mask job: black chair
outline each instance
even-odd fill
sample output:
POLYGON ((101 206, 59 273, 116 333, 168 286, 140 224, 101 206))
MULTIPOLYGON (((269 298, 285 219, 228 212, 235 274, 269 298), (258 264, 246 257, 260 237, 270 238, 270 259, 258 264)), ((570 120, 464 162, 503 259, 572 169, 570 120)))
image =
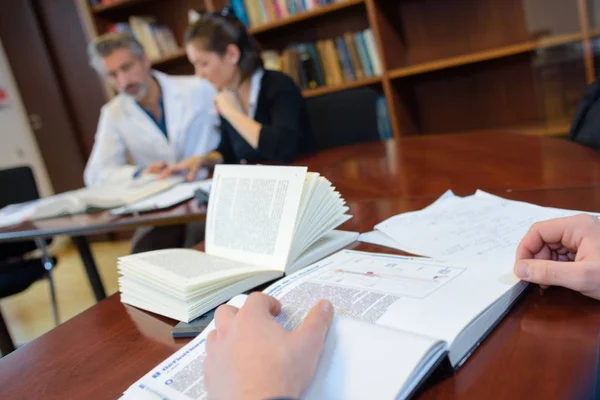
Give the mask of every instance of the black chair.
POLYGON ((376 102, 381 93, 372 88, 364 87, 310 98, 306 100, 311 125, 319 150, 357 143, 380 140, 376 107, 376 102))
MULTIPOLYGON (((44 278, 48 279, 55 323, 58 324, 59 320, 54 285, 52 278, 52 270, 56 264, 56 259, 49 256, 47 249, 50 240, 37 239, 34 241, 30 241, 0 244, 0 298, 7 297, 21 292, 25 290, 36 281, 44 278), (40 250, 42 254, 39 258, 24 257, 36 249, 40 250)), ((29 166, 0 170, 0 185, 3 189, 0 199, 0 208, 12 204, 35 200, 39 198, 37 187, 33 173, 29 166)), ((0 309, 0 350, 4 356, 13 351, 15 348, 0 309)))
POLYGON ((594 149, 600 152, 600 79, 597 80, 588 86, 583 96, 578 105, 578 108, 574 117, 570 131, 568 136, 569 140, 594 149))

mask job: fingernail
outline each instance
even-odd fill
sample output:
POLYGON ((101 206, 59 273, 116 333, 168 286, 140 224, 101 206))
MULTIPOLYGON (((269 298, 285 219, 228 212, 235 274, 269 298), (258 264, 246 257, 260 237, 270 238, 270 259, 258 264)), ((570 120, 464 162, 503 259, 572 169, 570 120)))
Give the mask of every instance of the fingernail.
POLYGON ((333 308, 332 304, 328 301, 324 301, 321 306, 322 310, 327 313, 329 313, 333 312, 333 308))
POLYGON ((530 268, 528 264, 524 262, 519 262, 516 267, 516 272, 518 277, 521 278, 528 279, 530 276, 530 268))

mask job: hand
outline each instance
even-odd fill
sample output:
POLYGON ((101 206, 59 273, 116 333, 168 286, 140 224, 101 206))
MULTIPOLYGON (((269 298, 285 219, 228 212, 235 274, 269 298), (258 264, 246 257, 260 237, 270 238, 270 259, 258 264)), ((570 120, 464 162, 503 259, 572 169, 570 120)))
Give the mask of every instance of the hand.
POLYGON ((143 175, 148 174, 157 174, 162 172, 167 166, 167 164, 163 161, 157 161, 152 163, 143 169, 142 172, 143 175))
POLYGON ((293 332, 289 332, 272 319, 280 312, 281 304, 274 298, 261 293, 252 293, 241 309, 226 305, 219 307, 215 314, 216 329, 209 334, 207 340, 207 356, 204 366, 205 383, 209 396, 216 399, 241 399, 298 398, 308 386, 316 369, 325 338, 333 318, 333 306, 327 301, 318 302, 308 314, 303 324, 293 332))
POLYGON ((186 180, 190 182, 194 180, 196 175, 198 171, 203 165, 204 156, 193 156, 179 163, 169 166, 163 170, 163 172, 159 175, 158 179, 163 179, 172 175, 178 172, 187 172, 186 180))
POLYGON ((222 116, 227 116, 231 111, 236 110, 240 110, 239 102, 237 97, 235 93, 231 90, 225 89, 218 93, 214 98, 214 102, 218 113, 222 116))
POLYGON ((551 220, 534 224, 522 240, 517 250, 516 263, 514 267, 514 272, 520 279, 546 286, 561 286, 578 291, 587 296, 600 300, 600 221, 595 217, 584 214, 551 220))

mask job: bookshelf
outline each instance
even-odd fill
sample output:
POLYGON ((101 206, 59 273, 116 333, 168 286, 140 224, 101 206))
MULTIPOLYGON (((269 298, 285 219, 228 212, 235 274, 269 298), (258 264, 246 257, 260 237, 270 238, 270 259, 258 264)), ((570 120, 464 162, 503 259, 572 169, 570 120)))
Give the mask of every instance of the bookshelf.
MULTIPOLYGON (((374 87, 386 97, 395 136, 466 131, 513 131, 528 134, 553 136, 567 134, 578 101, 587 86, 596 76, 596 64, 600 59, 594 55, 594 44, 598 47, 600 27, 591 22, 589 0, 555 0, 551 2, 518 0, 467 0, 459 1, 437 0, 343 0, 277 20, 253 26, 249 30, 267 50, 282 50, 292 43, 322 40, 371 28, 383 71, 382 75, 302 91, 305 97, 309 98, 366 86, 374 87)), ((149 15, 171 28, 180 45, 185 31, 188 9, 204 10, 204 0, 115 0, 111 3, 90 7, 86 0, 79 0, 83 20, 88 23, 90 37, 104 33, 109 24, 124 21, 131 15, 149 15)), ((152 61, 154 67, 169 73, 193 73, 183 49, 178 52, 152 61)), ((226 0, 214 0, 217 9, 225 4, 226 0)))

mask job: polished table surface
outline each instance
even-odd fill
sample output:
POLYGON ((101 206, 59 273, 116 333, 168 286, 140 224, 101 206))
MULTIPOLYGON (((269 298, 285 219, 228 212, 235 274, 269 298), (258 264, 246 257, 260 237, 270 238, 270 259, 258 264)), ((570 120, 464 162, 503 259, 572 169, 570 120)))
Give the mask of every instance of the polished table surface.
MULTIPOLYGON (((600 212, 600 156, 587 149, 554 139, 508 135, 462 136, 448 135, 441 137, 414 138, 384 144, 380 143, 353 146, 310 157, 302 163, 329 178, 349 201, 353 217, 342 228, 364 232, 371 230, 376 223, 395 214, 421 208, 429 204, 447 189, 452 189, 458 194, 470 194, 478 187, 511 199, 529 201, 542 205, 600 212)), ((543 292, 533 286, 517 305, 455 374, 447 374, 441 369, 432 376, 416 398, 429 399, 536 398, 555 399, 589 398, 595 376, 600 328, 600 303, 568 290, 552 288, 543 292)), ((169 331, 176 322, 121 304, 118 295, 113 295, 85 312, 0 360, 0 399, 63 398, 114 399, 145 373, 187 342, 173 340, 169 331)), ((356 243, 351 249, 396 253, 386 248, 356 243)))
MULTIPOLYGON (((517 305, 455 374, 435 373, 416 397, 426 399, 542 398, 547 399, 579 399, 590 393, 595 373, 600 327, 600 303, 568 290, 552 288, 541 293, 537 287, 532 287, 517 305)), ((144 374, 188 341, 172 339, 170 331, 174 321, 121 304, 118 295, 112 296, 6 357, 0 361, 0 391, 2 399, 63 399, 67 398, 114 399, 144 374)), ((396 214, 420 208, 430 203, 434 198, 414 198, 410 199, 384 199, 355 201, 349 203, 355 218, 345 224, 343 228, 365 231, 381 220, 396 214)), ((537 202, 548 206, 576 208, 585 211, 600 211, 600 187, 546 190, 507 193, 495 192, 511 199, 537 202)), ((360 250, 398 253, 381 247, 356 243, 350 247, 360 250)))
POLYGON ((349 201, 367 198, 436 196, 451 188, 457 194, 473 193, 476 189, 489 190, 523 190, 586 186, 600 183, 600 158, 595 151, 561 139, 527 135, 496 133, 467 134, 425 135, 381 142, 368 143, 334 149, 299 160, 295 165, 308 165, 311 171, 318 172, 329 179, 349 201))

